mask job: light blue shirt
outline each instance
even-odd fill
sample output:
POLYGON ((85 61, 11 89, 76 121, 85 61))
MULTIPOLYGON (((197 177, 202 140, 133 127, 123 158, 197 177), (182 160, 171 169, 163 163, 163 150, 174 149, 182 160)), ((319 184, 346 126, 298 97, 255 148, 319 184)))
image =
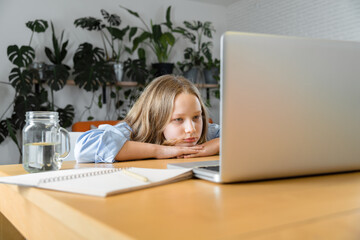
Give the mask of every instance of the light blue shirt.
MULTIPOLYGON (((79 137, 77 141, 75 146, 74 153, 76 159, 78 163, 85 163, 89 162, 102 163, 110 163, 115 162, 115 157, 121 149, 125 143, 125 142, 130 140, 130 136, 131 128, 126 122, 122 122, 114 126, 105 124, 98 127, 98 129, 94 129, 86 132, 79 137)), ((219 125, 215 124, 209 124, 207 138, 209 140, 220 137, 220 129, 219 125)))

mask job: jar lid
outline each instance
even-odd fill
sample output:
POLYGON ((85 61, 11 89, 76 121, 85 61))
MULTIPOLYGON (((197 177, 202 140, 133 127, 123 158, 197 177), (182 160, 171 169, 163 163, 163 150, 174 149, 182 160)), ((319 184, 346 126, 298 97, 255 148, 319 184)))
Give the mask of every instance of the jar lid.
POLYGON ((26 119, 30 119, 45 120, 58 120, 58 112, 52 111, 30 111, 26 112, 26 119))

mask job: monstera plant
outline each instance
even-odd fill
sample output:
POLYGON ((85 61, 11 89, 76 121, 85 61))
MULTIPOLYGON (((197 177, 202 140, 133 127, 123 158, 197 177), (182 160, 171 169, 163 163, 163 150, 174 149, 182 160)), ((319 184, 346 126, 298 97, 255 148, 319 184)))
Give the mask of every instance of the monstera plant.
MULTIPOLYGON (((9 59, 14 65, 9 76, 9 81, 11 85, 15 90, 14 100, 9 105, 1 115, 0 120, 0 144, 9 136, 16 144, 21 154, 21 136, 20 132, 25 124, 25 113, 28 111, 59 111, 60 126, 67 127, 71 126, 74 115, 74 108, 70 105, 68 105, 64 108, 60 108, 55 106, 54 102, 48 99, 48 91, 43 86, 44 82, 34 79, 37 75, 35 70, 28 67, 34 62, 35 56, 35 50, 30 46, 35 33, 40 33, 45 32, 48 27, 47 21, 43 20, 28 21, 26 25, 32 32, 29 43, 30 44, 21 46, 13 45, 8 46, 7 53, 9 59), (9 117, 6 117, 10 109, 12 112, 9 117), (38 88, 35 88, 35 84, 38 84, 38 88)), ((51 91, 60 89, 63 85, 58 78, 52 79, 48 82, 51 91)), ((55 39, 54 30, 53 32, 53 36, 55 39)))
POLYGON ((130 28, 129 26, 123 27, 125 28, 120 28, 121 22, 122 22, 120 16, 116 14, 109 14, 106 10, 102 9, 101 12, 103 19, 104 20, 92 17, 86 17, 75 19, 74 23, 76 27, 80 27, 89 31, 99 31, 103 44, 104 56, 106 61, 112 61, 119 62, 122 55, 125 51, 126 47, 124 43, 124 38, 129 30, 129 41, 136 33, 138 28, 134 27, 130 28))

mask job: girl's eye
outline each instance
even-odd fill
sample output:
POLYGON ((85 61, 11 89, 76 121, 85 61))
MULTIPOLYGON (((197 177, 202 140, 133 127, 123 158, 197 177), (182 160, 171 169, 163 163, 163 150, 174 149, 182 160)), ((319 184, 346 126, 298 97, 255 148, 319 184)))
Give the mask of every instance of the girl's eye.
POLYGON ((193 118, 194 120, 198 120, 202 117, 199 115, 195 116, 193 118))
POLYGON ((172 121, 178 122, 182 122, 182 118, 177 118, 172 121))

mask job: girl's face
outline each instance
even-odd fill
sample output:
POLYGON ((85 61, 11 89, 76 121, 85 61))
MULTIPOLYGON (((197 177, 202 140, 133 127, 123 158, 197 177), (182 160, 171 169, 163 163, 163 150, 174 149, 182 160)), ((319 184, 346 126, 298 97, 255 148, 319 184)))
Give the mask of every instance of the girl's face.
POLYGON ((202 112, 200 103, 197 97, 194 95, 186 93, 182 93, 175 97, 174 103, 174 107, 170 122, 166 126, 164 132, 164 136, 167 141, 174 142, 176 146, 192 146, 196 145, 199 140, 202 133, 203 122, 202 117, 202 112))

